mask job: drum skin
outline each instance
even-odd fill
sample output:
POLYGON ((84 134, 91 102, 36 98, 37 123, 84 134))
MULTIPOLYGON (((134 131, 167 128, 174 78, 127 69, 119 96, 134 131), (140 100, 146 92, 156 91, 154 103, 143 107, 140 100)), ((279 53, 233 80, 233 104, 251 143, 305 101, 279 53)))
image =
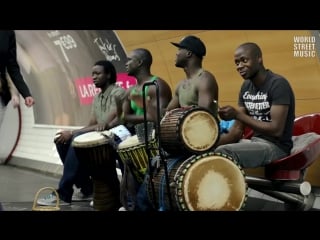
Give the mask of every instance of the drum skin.
POLYGON ((209 111, 203 108, 195 106, 173 109, 164 116, 160 123, 160 142, 163 149, 170 154, 175 155, 186 155, 186 153, 191 153, 188 155, 196 154, 200 154, 211 150, 217 142, 219 138, 219 122, 217 118, 212 115, 209 111))
POLYGON ((104 132, 104 135, 99 132, 94 131, 82 134, 74 138, 72 145, 74 148, 77 156, 80 162, 86 166, 89 170, 93 177, 98 178, 102 177, 103 178, 105 174, 104 171, 106 169, 112 168, 114 164, 113 161, 116 161, 112 157, 112 151, 114 151, 113 146, 111 143, 113 135, 110 135, 110 138, 105 137, 108 132, 104 132))
POLYGON ((239 165, 228 156, 212 152, 208 152, 197 156, 194 155, 185 160, 178 159, 169 159, 167 166, 169 178, 170 192, 172 203, 172 209, 170 203, 166 185, 165 172, 163 166, 153 175, 153 180, 155 191, 155 200, 152 196, 152 191, 150 181, 147 185, 147 189, 149 200, 153 202, 155 206, 158 206, 161 211, 171 210, 176 211, 237 211, 242 210, 247 198, 247 187, 244 172, 239 165))

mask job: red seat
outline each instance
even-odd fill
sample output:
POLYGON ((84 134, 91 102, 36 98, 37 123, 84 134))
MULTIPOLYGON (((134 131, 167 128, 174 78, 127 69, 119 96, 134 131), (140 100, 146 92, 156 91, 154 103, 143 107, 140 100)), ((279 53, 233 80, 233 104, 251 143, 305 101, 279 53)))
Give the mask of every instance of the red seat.
POLYGON ((294 146, 293 150, 290 155, 282 159, 276 160, 265 166, 265 177, 272 180, 297 180, 302 179, 303 170, 310 166, 320 155, 320 135, 316 135, 320 133, 320 113, 314 113, 300 116, 295 119, 293 133, 294 137, 294 146), (306 134, 308 133, 315 133, 313 134, 306 134))
POLYGON ((252 129, 248 127, 245 127, 243 134, 243 137, 241 138, 245 139, 249 139, 253 136, 253 132, 254 133, 252 129))

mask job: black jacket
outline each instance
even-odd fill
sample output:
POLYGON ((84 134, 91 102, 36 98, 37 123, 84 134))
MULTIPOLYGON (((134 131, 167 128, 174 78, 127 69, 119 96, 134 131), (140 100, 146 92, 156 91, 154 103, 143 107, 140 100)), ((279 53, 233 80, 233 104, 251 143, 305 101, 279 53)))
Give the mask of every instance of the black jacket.
POLYGON ((5 105, 7 105, 11 98, 11 95, 8 84, 8 80, 6 78, 6 71, 9 75, 20 94, 25 98, 31 95, 30 91, 22 76, 17 60, 16 47, 16 41, 15 32, 12 30, 2 31, 1 29, 0 34, 0 67, 1 87, 2 85, 0 95, 5 105))

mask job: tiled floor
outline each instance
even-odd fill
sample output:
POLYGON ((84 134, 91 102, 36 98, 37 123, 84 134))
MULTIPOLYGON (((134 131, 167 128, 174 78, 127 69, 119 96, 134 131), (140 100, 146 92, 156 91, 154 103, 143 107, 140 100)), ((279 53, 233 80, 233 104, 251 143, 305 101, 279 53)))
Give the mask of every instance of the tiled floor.
MULTIPOLYGON (((42 174, 42 173, 19 168, 8 165, 0 165, 0 201, 4 210, 7 211, 30 211, 34 206, 37 207, 34 202, 37 192, 41 189, 45 187, 56 188, 59 182, 59 178, 49 175, 42 174)), ((64 211, 93 211, 93 208, 89 206, 89 202, 77 202, 69 206, 61 206, 60 209, 64 211)), ((46 193, 46 189, 39 194, 39 197, 42 193, 46 193)))
MULTIPOLYGON (((50 175, 46 175, 42 173, 19 168, 8 165, 0 165, 0 201, 2 204, 3 211, 31 211, 33 206, 36 195, 39 190, 44 187, 50 187, 55 188, 58 186, 59 178, 50 175)), ((246 211, 284 211, 284 204, 280 201, 261 193, 251 189, 248 190, 248 198, 243 209, 246 211)), ((89 202, 75 202, 70 206, 61 206, 61 211, 94 211, 94 209, 89 206, 89 202)), ((317 197, 311 210, 320 210, 320 201, 317 197)))

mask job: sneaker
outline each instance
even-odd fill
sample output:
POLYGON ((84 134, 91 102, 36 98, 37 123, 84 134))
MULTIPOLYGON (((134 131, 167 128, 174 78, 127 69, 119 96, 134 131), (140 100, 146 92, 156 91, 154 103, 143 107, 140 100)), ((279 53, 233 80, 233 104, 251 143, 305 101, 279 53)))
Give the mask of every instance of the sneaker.
MULTIPOLYGON (((50 194, 42 198, 40 198, 37 200, 37 204, 39 205, 48 206, 56 206, 57 200, 57 198, 55 194, 53 193, 50 194)), ((59 204, 60 206, 64 206, 71 205, 71 203, 66 202, 60 199, 59 200, 59 204)))
POLYGON ((124 207, 120 207, 118 211, 126 211, 128 210, 124 207))
POLYGON ((75 192, 74 193, 72 197, 72 201, 78 202, 85 201, 89 201, 93 200, 93 196, 92 194, 90 195, 84 195, 80 190, 75 192))

